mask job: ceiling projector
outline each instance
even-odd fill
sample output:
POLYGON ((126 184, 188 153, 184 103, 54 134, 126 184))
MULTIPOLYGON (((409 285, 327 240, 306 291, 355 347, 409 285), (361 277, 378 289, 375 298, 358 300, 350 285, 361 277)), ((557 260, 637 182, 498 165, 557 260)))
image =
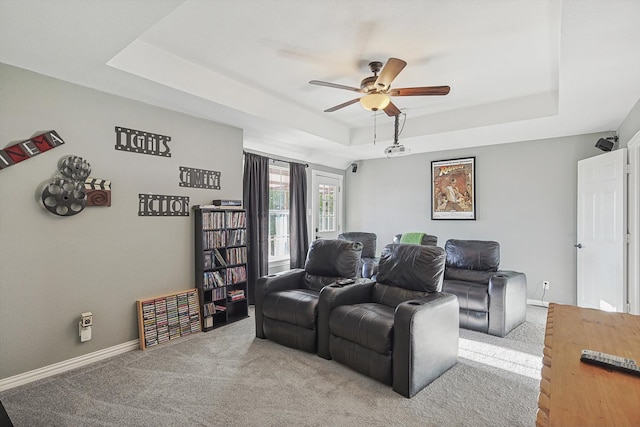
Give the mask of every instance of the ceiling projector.
POLYGON ((410 149, 407 148, 403 145, 398 144, 394 143, 394 144, 386 148, 385 148, 384 152, 388 158, 389 157, 400 156, 405 155, 410 153, 410 149))

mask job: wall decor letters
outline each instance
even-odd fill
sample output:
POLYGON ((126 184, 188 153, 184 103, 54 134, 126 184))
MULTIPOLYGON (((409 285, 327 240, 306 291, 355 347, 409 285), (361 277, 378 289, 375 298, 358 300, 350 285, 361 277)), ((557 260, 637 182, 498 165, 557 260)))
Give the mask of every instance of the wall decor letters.
POLYGON ((189 197, 185 196, 157 195, 155 194, 139 194, 139 216, 189 216, 189 197))
POLYGON ((1 170, 35 156, 65 143, 57 133, 53 130, 36 136, 30 139, 13 145, 0 150, 0 170, 1 170))
POLYGON ((116 142, 115 149, 118 150, 167 157, 171 157, 170 148, 168 144, 171 140, 170 136, 161 135, 148 132, 115 126, 116 138, 116 142))
POLYGON ((220 190, 220 179, 221 173, 216 171, 191 168, 181 166, 179 169, 180 171, 180 181, 179 186, 184 187, 203 188, 220 190))

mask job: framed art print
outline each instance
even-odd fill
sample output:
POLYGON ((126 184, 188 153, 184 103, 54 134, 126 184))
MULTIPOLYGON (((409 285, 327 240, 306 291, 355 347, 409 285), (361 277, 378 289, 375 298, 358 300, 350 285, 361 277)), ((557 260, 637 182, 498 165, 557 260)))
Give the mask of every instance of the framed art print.
POLYGON ((475 179, 475 157, 436 161, 431 161, 431 200, 432 204, 431 213, 431 220, 476 220, 475 179))

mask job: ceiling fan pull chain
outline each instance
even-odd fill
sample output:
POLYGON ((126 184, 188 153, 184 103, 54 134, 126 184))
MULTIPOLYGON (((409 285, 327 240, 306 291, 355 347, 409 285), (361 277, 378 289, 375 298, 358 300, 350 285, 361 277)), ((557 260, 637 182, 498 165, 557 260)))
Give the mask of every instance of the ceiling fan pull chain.
POLYGON ((377 115, 375 111, 373 115, 374 119, 374 136, 373 141, 374 145, 376 144, 377 134, 377 115))
POLYGON ((398 143, 399 129, 399 114, 394 117, 394 145, 397 145, 398 143))

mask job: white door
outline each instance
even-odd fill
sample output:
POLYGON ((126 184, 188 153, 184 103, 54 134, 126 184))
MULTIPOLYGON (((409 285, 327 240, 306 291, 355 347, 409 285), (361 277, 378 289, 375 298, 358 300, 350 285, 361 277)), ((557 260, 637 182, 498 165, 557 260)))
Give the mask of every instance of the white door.
POLYGON ((610 311, 625 312, 627 304, 626 277, 626 147, 577 162, 578 172, 577 241, 576 245, 577 255, 577 306, 600 309, 610 311))
POLYGON ((313 239, 324 238, 336 238, 341 231, 342 207, 342 176, 314 170, 312 176, 312 221, 313 239))
POLYGON ((629 310, 630 314, 640 315, 640 131, 638 131, 634 137, 628 142, 628 161, 630 168, 628 176, 628 232, 630 236, 627 257, 627 274, 629 310))

